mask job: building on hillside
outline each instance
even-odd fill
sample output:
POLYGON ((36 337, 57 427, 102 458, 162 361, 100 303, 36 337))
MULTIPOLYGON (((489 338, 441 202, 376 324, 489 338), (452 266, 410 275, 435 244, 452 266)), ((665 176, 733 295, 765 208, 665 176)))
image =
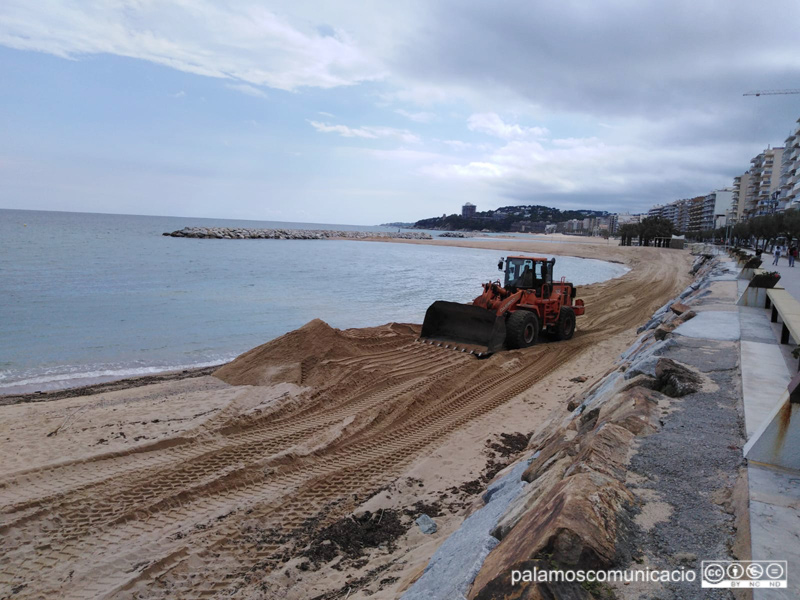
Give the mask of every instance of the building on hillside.
POLYGON ((537 221, 524 220, 520 221, 517 221, 511 224, 511 231, 515 232, 536 233, 545 233, 547 225, 546 221, 537 221))
POLYGON ((462 207, 462 211, 461 216, 465 218, 472 218, 475 216, 477 207, 473 204, 467 201, 462 207))
POLYGON ((796 128, 792 134, 786 138, 781 163, 780 186, 780 192, 778 210, 784 210, 788 208, 800 208, 800 119, 798 119, 796 128))
POLYGON ((583 227, 583 220, 572 219, 559 224, 561 226, 561 230, 567 233, 576 233, 582 231, 583 227))

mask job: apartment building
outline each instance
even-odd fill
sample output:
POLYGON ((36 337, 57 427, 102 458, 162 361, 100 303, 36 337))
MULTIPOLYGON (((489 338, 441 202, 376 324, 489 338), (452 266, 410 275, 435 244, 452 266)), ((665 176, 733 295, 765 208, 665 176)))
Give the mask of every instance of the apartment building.
POLYGON ((662 207, 660 216, 671 221, 676 228, 678 228, 678 224, 681 220, 681 209, 679 205, 680 200, 675 202, 670 203, 662 207))
POLYGON ((780 195, 780 177, 782 158, 785 147, 780 147, 765 151, 764 169, 762 169, 761 180, 759 187, 758 204, 758 215, 764 215, 774 213, 778 207, 778 198, 780 195))
POLYGON ((688 200, 686 204, 686 209, 688 221, 687 226, 679 231, 688 232, 700 232, 703 228, 703 220, 705 196, 700 196, 688 200))
POLYGON ((651 216, 649 215, 632 214, 625 212, 627 213, 618 213, 610 215, 609 220, 609 229, 612 234, 616 233, 623 225, 630 224, 636 224, 640 223, 643 216, 651 216))
POLYGON ((778 200, 778 210, 784 210, 788 208, 800 208, 800 119, 798 119, 796 128, 792 134, 786 138, 781 162, 780 183, 780 192, 778 200))
POLYGON ((744 197, 743 218, 747 220, 757 215, 757 201, 761 170, 763 165, 764 153, 761 153, 749 161, 751 166, 748 172, 750 176, 748 180, 747 187, 743 189, 745 193, 744 197))
POLYGON ((750 171, 746 171, 742 175, 735 177, 733 181, 731 206, 727 216, 728 223, 735 224, 744 219, 744 211, 746 204, 746 194, 751 182, 751 178, 750 171))
POLYGON ((564 232, 571 233, 579 232, 583 230, 583 220, 576 219, 572 219, 559 224, 564 232))
POLYGON ((766 150, 755 157, 751 159, 750 180, 746 189, 745 204, 743 214, 746 219, 775 213, 778 208, 778 197, 780 193, 781 165, 784 148, 780 147, 766 150))
POLYGON ((725 225, 733 202, 733 188, 724 188, 722 189, 713 191, 704 198, 702 210, 702 216, 699 231, 705 231, 718 228, 725 225))
POLYGON ((648 211, 647 217, 660 217, 670 220, 677 231, 692 233, 714 228, 717 206, 717 194, 719 194, 720 205, 729 205, 733 190, 729 189, 715 191, 707 196, 700 196, 689 199, 680 199, 665 205, 657 205, 648 211))

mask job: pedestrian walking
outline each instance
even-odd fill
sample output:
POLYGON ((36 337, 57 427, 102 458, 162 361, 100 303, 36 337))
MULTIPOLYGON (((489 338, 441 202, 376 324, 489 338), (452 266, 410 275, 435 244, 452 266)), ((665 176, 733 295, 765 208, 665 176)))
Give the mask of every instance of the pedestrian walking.
POLYGON ((774 249, 774 259, 772 264, 774 265, 778 265, 779 259, 781 255, 781 247, 776 245, 774 249))
POLYGON ((798 248, 794 245, 792 245, 789 249, 788 259, 789 261, 789 265, 790 267, 794 267, 795 261, 797 257, 798 248))

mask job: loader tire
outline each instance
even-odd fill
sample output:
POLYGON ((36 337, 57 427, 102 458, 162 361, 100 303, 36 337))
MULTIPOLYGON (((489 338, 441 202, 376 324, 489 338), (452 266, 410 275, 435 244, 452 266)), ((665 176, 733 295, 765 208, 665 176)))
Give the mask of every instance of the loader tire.
POLYGON ((511 349, 525 348, 535 344, 539 333, 539 322, 536 314, 527 310, 517 310, 509 316, 506 326, 507 331, 506 342, 507 346, 511 349))
POLYGON ((560 341, 564 340, 568 340, 572 338, 574 334, 576 326, 576 318, 573 309, 568 307, 562 307, 560 310, 559 317, 555 327, 554 335, 555 339, 560 341))

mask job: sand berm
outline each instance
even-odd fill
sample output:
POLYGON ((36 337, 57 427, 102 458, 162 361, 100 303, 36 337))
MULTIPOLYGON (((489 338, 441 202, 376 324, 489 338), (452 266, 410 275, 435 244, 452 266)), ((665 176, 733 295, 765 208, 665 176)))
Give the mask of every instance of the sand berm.
POLYGON ((416 342, 419 324, 392 324, 366 329, 337 330, 318 320, 246 353, 210 375, 99 388, 71 398, 52 394, 6 399, 0 410, 0 553, 0 597, 150 597, 337 598, 396 598, 418 577, 433 552, 459 524, 490 478, 526 446, 526 440, 557 412, 567 413, 567 402, 611 370, 615 359, 636 337, 636 328, 689 283, 689 252, 642 248, 622 248, 605 242, 544 244, 510 239, 502 242, 449 241, 454 245, 617 260, 632 268, 624 277, 579 289, 587 307, 572 341, 542 343, 527 350, 499 353, 486 360, 416 342), (436 519, 437 533, 424 535, 413 522, 422 512, 436 519))

